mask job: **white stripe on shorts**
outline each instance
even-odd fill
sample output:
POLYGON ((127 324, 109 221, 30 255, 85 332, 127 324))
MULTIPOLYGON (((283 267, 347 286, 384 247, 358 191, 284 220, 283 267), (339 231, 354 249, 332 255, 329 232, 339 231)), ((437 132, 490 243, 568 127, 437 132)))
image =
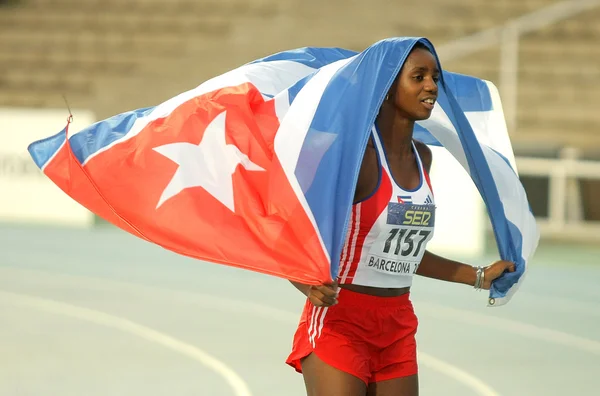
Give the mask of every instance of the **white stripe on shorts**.
POLYGON ((315 340, 320 337, 324 323, 324 319, 328 309, 328 307, 318 307, 312 306, 312 313, 311 318, 308 329, 309 335, 309 340, 312 346, 315 347, 315 340))

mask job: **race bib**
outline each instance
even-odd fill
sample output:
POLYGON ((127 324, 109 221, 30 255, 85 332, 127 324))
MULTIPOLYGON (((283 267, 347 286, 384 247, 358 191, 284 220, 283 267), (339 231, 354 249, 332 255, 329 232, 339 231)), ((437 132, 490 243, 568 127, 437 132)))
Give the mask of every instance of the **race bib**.
POLYGON ((414 204, 396 203, 390 202, 388 206, 387 220, 375 242, 371 246, 367 259, 368 267, 376 271, 394 275, 411 276, 415 274, 425 251, 427 243, 432 239, 435 221, 435 205, 429 204, 414 204))

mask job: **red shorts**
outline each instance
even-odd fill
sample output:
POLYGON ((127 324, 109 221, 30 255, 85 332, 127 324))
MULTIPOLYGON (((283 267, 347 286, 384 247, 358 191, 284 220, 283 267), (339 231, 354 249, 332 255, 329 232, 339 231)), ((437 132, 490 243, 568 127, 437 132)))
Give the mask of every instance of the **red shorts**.
POLYGON ((378 297, 354 292, 340 288, 337 305, 328 308, 316 307, 307 299, 299 325, 294 337, 292 351, 286 362, 301 373, 301 359, 314 352, 325 363, 359 378, 367 384, 417 374, 416 342, 415 335, 419 324, 408 294, 396 297, 378 297))

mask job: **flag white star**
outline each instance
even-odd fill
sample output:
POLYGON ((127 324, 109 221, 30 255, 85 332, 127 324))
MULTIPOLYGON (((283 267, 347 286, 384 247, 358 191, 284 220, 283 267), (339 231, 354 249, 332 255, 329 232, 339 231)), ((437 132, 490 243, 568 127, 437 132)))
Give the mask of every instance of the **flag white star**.
POLYGON ((225 136, 225 128, 226 112, 223 112, 213 119, 207 127, 199 145, 183 142, 168 144, 154 148, 154 150, 178 164, 178 168, 171 180, 163 192, 157 205, 157 209, 168 199, 178 194, 185 189, 195 187, 201 187, 233 212, 235 212, 232 175, 239 163, 249 171, 265 171, 264 169, 250 161, 247 155, 241 152, 235 145, 226 143, 225 136))

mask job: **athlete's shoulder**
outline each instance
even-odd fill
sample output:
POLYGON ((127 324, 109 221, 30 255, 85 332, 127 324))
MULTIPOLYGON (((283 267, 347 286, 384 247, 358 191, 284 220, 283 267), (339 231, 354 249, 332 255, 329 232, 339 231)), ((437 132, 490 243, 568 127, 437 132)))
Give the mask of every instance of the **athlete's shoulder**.
POLYGON ((415 146, 418 152, 424 167, 427 172, 429 173, 431 168, 432 160, 432 152, 430 148, 424 143, 418 140, 414 140, 415 146))

